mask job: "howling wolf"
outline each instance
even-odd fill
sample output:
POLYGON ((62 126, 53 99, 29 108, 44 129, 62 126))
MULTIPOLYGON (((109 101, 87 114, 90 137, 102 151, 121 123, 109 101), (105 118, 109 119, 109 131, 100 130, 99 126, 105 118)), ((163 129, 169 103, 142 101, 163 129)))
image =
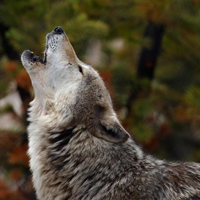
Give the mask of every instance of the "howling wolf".
POLYGON ((33 181, 36 191, 38 199, 43 200, 153 200, 181 200, 197 198, 200 194, 200 164, 194 163, 185 163, 169 162, 157 159, 144 153, 120 123, 113 109, 111 98, 102 80, 97 72, 91 67, 85 64, 78 59, 64 31, 61 27, 57 27, 46 36, 46 47, 43 60, 28 50, 24 51, 21 58, 23 64, 30 76, 35 93, 35 98, 31 103, 29 119, 30 123, 28 128, 29 138, 29 148, 28 153, 30 157, 30 166, 33 176, 33 181))

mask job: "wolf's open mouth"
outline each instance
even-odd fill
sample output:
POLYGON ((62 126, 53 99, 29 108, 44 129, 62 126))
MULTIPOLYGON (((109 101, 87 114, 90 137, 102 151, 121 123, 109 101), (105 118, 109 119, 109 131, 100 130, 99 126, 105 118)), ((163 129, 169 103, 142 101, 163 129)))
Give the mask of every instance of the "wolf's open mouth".
POLYGON ((36 62, 40 62, 40 63, 45 65, 47 61, 47 55, 46 50, 44 54, 44 59, 43 59, 36 55, 32 52, 29 50, 27 50, 27 52, 29 56, 30 61, 34 63, 36 62))

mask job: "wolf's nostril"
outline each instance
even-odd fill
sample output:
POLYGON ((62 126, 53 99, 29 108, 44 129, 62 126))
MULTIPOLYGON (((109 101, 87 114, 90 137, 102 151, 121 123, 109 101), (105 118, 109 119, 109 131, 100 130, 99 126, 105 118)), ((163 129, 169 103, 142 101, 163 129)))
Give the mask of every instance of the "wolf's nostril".
POLYGON ((63 31, 62 27, 58 26, 59 27, 56 27, 53 31, 58 34, 60 34, 64 33, 64 29, 63 31))

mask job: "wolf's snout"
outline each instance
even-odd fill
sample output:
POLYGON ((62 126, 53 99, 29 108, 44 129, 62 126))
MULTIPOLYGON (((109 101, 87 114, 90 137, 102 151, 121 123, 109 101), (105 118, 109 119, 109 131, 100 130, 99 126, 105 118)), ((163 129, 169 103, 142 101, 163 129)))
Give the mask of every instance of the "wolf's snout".
POLYGON ((57 34, 61 34, 65 32, 64 31, 62 27, 59 26, 57 27, 52 31, 57 34))

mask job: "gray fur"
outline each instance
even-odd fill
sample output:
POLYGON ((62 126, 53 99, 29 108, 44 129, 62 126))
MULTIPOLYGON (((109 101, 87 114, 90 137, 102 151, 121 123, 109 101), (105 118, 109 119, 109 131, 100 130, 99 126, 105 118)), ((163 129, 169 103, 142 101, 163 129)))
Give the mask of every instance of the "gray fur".
POLYGON ((104 85, 103 81, 95 70, 80 61, 77 57, 66 35, 60 26, 47 35, 47 46, 45 52, 46 61, 42 61, 39 57, 35 57, 30 51, 25 51, 22 55, 21 59, 24 66, 28 72, 31 78, 35 93, 35 98, 31 104, 28 130, 29 134, 29 145, 30 165, 33 175, 33 182, 39 200, 62 200, 66 199, 73 200, 140 200, 177 200, 192 199, 193 196, 200 195, 200 164, 194 163, 176 163, 164 161, 157 159, 145 154, 141 149, 134 141, 121 125, 113 109, 110 96, 104 85))

